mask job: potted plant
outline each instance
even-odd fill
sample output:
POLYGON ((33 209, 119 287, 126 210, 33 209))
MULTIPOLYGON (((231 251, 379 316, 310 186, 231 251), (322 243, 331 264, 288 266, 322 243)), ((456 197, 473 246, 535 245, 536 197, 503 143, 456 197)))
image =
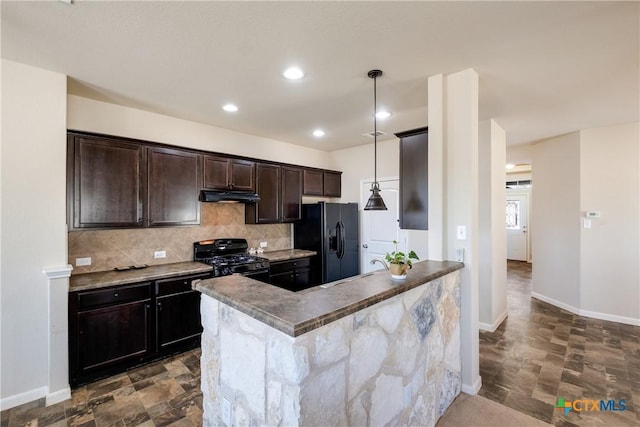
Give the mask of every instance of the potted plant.
POLYGON ((387 252, 385 258, 388 263, 389 261, 389 270, 393 279, 402 279, 406 278, 407 270, 412 268, 412 259, 417 260, 419 259, 416 253, 412 249, 407 254, 397 249, 398 242, 394 240, 395 250, 391 252, 387 252))

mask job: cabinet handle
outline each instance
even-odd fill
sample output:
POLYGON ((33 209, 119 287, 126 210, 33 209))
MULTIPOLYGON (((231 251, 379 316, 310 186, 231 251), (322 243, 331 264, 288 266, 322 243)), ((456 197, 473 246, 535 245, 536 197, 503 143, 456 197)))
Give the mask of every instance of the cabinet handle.
POLYGON ((114 298, 115 296, 116 298, 120 296, 119 295, 116 291, 114 294, 114 298))

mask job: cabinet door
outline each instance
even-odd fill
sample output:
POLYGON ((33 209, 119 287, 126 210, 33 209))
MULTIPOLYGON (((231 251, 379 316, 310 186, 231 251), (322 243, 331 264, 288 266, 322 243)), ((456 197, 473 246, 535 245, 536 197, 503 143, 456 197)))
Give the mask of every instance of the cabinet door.
POLYGON ((300 169, 286 167, 282 166, 282 222, 292 222, 302 220, 302 170, 300 169))
POLYGON ((427 127, 395 134, 400 138, 400 187, 399 191, 400 203, 400 211, 399 220, 401 229, 428 230, 428 138, 427 127))
POLYGON ((202 332, 200 316, 200 293, 192 289, 191 282, 196 279, 211 278, 210 274, 204 275, 188 276, 177 278, 165 279, 156 281, 156 326, 157 336, 156 351, 163 352, 191 342, 196 345, 202 332))
POLYGON ((247 160, 232 159, 230 163, 231 171, 231 189, 241 191, 255 191, 255 163, 247 160))
POLYGON ((77 339, 79 374, 86 373, 127 361, 142 359, 152 351, 151 343, 150 306, 150 299, 80 312, 77 315, 78 334, 77 339))
POLYGON ((327 172, 323 172, 324 188, 324 195, 331 197, 341 197, 341 173, 327 172))
POLYGON ((322 196, 324 195, 323 184, 323 171, 306 170, 306 168, 303 173, 303 195, 309 195, 322 196))
POLYGON ((229 188, 229 160, 228 158, 213 156, 204 156, 204 163, 203 167, 204 171, 204 188, 211 189, 220 189, 225 190, 229 188))
POLYGON ((70 219, 69 223, 75 228, 143 227, 142 195, 144 170, 142 171, 144 150, 140 145, 106 138, 69 135, 68 151, 69 155, 69 165, 68 194, 70 219))
POLYGON ((309 268, 302 268, 294 270, 294 282, 295 290, 298 291, 306 289, 312 286, 311 269, 309 268))
POLYGON ((272 223, 281 222, 280 178, 281 174, 281 166, 275 165, 258 163, 256 166, 256 192, 260 195, 261 201, 257 203, 245 204, 245 222, 254 224, 261 223, 272 223))
POLYGON ((158 226, 191 225, 200 224, 200 205, 198 197, 201 186, 199 170, 199 155, 190 152, 165 148, 149 148, 148 159, 149 168, 148 187, 149 226, 158 226))

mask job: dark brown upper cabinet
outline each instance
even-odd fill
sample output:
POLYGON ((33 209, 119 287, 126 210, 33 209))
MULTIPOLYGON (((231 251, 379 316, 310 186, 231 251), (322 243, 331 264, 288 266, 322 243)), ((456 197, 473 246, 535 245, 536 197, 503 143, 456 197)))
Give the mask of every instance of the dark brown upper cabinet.
POLYGON ((256 192, 259 194, 261 201, 257 203, 245 204, 245 222, 251 224, 272 223, 281 222, 281 192, 280 194, 281 168, 279 165, 256 163, 256 192))
POLYGON ((303 195, 312 196, 341 197, 341 172, 336 172, 308 169, 304 169, 303 174, 303 195))
POLYGON ((255 192, 255 162, 241 159, 233 159, 220 156, 210 156, 204 156, 204 188, 209 189, 245 191, 255 192))
POLYGON ((280 223, 297 221, 301 219, 302 195, 302 169, 270 164, 256 163, 256 191, 260 197, 260 202, 247 204, 245 208, 245 222, 251 224, 280 223))
POLYGON ((262 200, 256 204, 247 204, 245 210, 245 222, 251 224, 294 222, 301 219, 302 195, 332 197, 341 197, 341 172, 282 164, 261 162, 254 159, 238 158, 215 153, 179 148, 151 142, 70 130, 68 134, 67 179, 68 229, 105 228, 122 228, 195 225, 200 223, 200 211, 199 192, 203 189, 257 192, 262 200))
POLYGON ((303 175, 301 169, 282 166, 282 184, 281 188, 282 192, 282 210, 281 208, 282 215, 281 222, 294 222, 302 219, 302 195, 303 175))
POLYGON ((199 163, 201 156, 196 153, 175 149, 156 147, 148 147, 148 210, 149 226, 195 225, 200 223, 200 204, 198 200, 199 191, 202 187, 199 163))
POLYGON ((395 134, 400 140, 400 187, 399 191, 400 203, 400 229, 428 230, 428 128, 425 127, 395 134))
POLYGON ((143 184, 146 174, 144 157, 146 153, 141 145, 104 137, 83 136, 70 134, 68 138, 67 195, 69 219, 69 225, 71 229, 125 227, 143 227, 143 184))
POLYGON ((324 186, 323 181, 324 179, 322 171, 311 170, 305 169, 303 172, 303 194, 313 196, 324 196, 324 186))
POLYGON ((341 172, 326 172, 326 170, 323 174, 324 188, 324 196, 333 197, 341 197, 341 172))

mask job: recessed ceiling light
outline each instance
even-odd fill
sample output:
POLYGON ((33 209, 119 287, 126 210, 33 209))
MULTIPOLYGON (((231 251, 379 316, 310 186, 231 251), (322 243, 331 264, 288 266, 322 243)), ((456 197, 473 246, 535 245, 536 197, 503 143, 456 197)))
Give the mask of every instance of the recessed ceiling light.
POLYGON ((379 111, 376 113, 376 117, 379 119, 385 119, 390 117, 391 115, 391 113, 386 111, 379 111))
POLYGON ((513 169, 515 166, 515 164, 509 163, 507 163, 505 167, 507 168, 505 169, 513 169))
POLYGON ((232 104, 227 104, 222 107, 223 109, 224 110, 228 112, 236 112, 238 111, 238 107, 236 105, 232 104))
POLYGON ((303 78, 305 74, 304 73, 300 68, 296 67, 289 67, 283 72, 283 76, 288 79, 293 80, 297 80, 303 78))
POLYGON ((313 135, 316 137, 322 137, 327 133, 321 129, 317 129, 313 131, 313 135))

